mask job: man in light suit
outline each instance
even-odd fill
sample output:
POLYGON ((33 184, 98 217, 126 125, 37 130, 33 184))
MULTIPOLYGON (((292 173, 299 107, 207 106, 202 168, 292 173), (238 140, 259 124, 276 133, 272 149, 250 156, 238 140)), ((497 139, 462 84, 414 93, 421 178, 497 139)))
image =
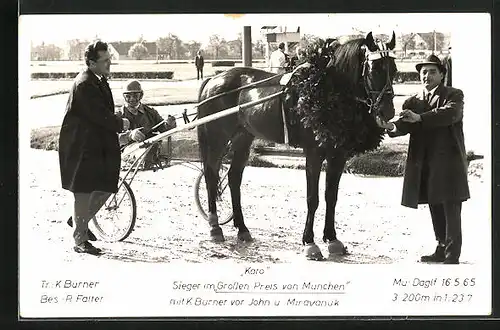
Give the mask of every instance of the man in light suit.
POLYGON ((59 136, 59 157, 62 188, 71 191, 74 195, 74 216, 68 220, 68 224, 74 227, 74 250, 79 253, 99 254, 101 250, 93 246, 88 240, 96 240, 95 236, 88 230, 88 222, 98 211, 111 193, 117 193, 121 158, 118 133, 128 129, 130 124, 128 120, 114 113, 114 103, 112 93, 106 79, 110 72, 111 57, 106 43, 98 41, 87 46, 85 53, 85 62, 88 68, 77 75, 70 91, 65 114, 59 136))
POLYGON ((417 208, 419 204, 428 204, 430 210, 437 246, 435 252, 421 257, 421 262, 435 262, 447 264, 458 264, 461 251, 462 240, 461 223, 461 211, 462 203, 470 198, 468 182, 468 164, 464 142, 463 121, 464 94, 460 89, 445 86, 442 82, 447 70, 436 55, 430 55, 425 61, 416 65, 423 87, 422 91, 406 100, 403 105, 403 110, 400 115, 400 119, 393 123, 385 123, 378 121, 380 126, 387 129, 388 135, 392 137, 410 134, 410 138, 403 187, 402 205, 412 208, 417 208))
POLYGON ((287 64, 287 56, 284 51, 285 47, 285 43, 280 43, 277 50, 273 51, 270 56, 269 69, 272 73, 278 74, 285 73, 287 64))

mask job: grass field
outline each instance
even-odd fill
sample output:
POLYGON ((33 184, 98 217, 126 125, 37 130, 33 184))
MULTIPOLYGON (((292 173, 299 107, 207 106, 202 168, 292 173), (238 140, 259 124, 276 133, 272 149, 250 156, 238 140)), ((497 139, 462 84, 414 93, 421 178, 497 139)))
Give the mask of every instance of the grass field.
MULTIPOLYGON (((174 80, 141 80, 145 92, 144 103, 156 106, 157 110, 164 116, 172 110, 168 105, 176 104, 195 103, 200 82, 196 80, 196 71, 193 63, 161 63, 157 64, 153 61, 118 61, 113 65, 111 70, 116 72, 153 71, 174 71, 174 80)), ((72 79, 58 80, 40 80, 30 80, 29 91, 31 98, 29 109, 25 109, 32 119, 39 115, 46 119, 52 117, 45 125, 35 125, 31 135, 31 147, 49 150, 57 149, 57 143, 59 127, 53 125, 61 121, 62 116, 67 96, 61 95, 48 97, 44 96, 67 93, 73 81, 72 79)), ((407 137, 391 139, 385 139, 382 146, 374 152, 355 157, 348 162, 346 170, 350 172, 363 174, 393 176, 401 175, 404 168, 404 161, 406 157, 407 137)), ((58 62, 31 62, 31 72, 76 72, 84 68, 83 63, 66 61, 58 62)), ((418 84, 394 84, 395 97, 394 101, 397 115, 404 99, 421 88, 418 84)), ((182 157, 184 153, 192 153, 197 142, 195 131, 190 131, 175 138, 189 141, 189 148, 185 150, 181 148, 178 150, 182 157)), ((109 81, 116 105, 121 105, 123 101, 121 94, 122 80, 115 79, 109 81)), ((398 71, 407 72, 415 71, 415 62, 403 61, 397 61, 398 71)), ((273 166, 252 152, 250 159, 250 164, 256 166, 273 166)), ((229 67, 212 67, 209 62, 205 67, 205 77, 214 75, 216 70, 223 70, 229 67)), ((264 67, 264 63, 254 63, 254 67, 264 67)), ((176 107, 175 111, 181 112, 176 107)), ((241 66, 240 62, 235 66, 241 66)))
MULTIPOLYGON (((67 97, 63 95, 35 98, 29 101, 29 107, 21 111, 33 121, 31 135, 31 147, 39 149, 56 150, 60 121, 61 123, 67 97), (43 120, 36 120, 40 115, 43 120)), ((372 175, 395 176, 402 175, 405 161, 408 136, 394 138, 386 138, 380 148, 373 152, 351 159, 346 166, 346 170, 353 173, 372 175)), ((142 82, 145 93, 145 103, 152 104, 175 104, 189 102, 196 102, 196 98, 199 82, 195 80, 178 82, 149 80, 142 82)), ((176 152, 179 157, 188 157, 197 152, 197 143, 196 130, 185 132, 175 136, 174 143, 177 147, 176 152)), ((64 81, 31 81, 33 90, 39 93, 43 90, 47 92, 55 92, 58 88, 66 89, 72 84, 71 80, 64 81)), ((396 96, 394 101, 397 115, 401 107, 402 101, 409 95, 419 90, 420 86, 413 84, 399 84, 394 86, 396 96)), ((155 106, 162 116, 169 114, 179 115, 184 107, 190 108, 188 104, 181 106, 155 106)), ((116 105, 122 104, 121 87, 122 82, 117 81, 110 82, 116 105)), ((266 167, 274 165, 269 162, 265 162, 266 158, 257 156, 253 151, 250 158, 250 164, 254 166, 266 167)), ((302 168, 295 161, 290 167, 295 168, 302 168)), ((262 141, 261 145, 268 145, 262 141)))
MULTIPOLYGON (((142 81, 145 92, 144 102, 150 104, 170 104, 182 101, 196 102, 197 89, 200 83, 192 80, 196 78, 196 72, 193 63, 155 63, 155 61, 117 61, 110 70, 117 72, 152 71, 174 71, 174 80, 146 80, 142 81)), ((346 169, 351 172, 366 174, 394 176, 401 175, 405 158, 406 141, 391 141, 389 145, 374 152, 368 157, 356 157, 347 164, 346 169)), ((31 80, 30 85, 30 93, 33 98, 67 92, 73 81, 69 80, 31 80)), ((34 129, 31 136, 31 147, 40 149, 57 150, 57 143, 59 127, 46 127, 34 129)), ((76 72, 85 68, 83 62, 32 62, 31 72, 76 72)), ((197 138, 194 130, 175 137, 174 143, 179 157, 191 156, 193 152, 197 153, 197 138), (186 145, 183 141, 191 142, 186 145)), ((33 100, 33 108, 40 110, 44 109, 42 103, 48 103, 44 108, 64 109, 60 96, 33 100)), ((122 104, 121 89, 122 81, 111 80, 110 84, 116 104, 122 104)), ((395 91, 399 98, 414 91, 416 85, 395 85, 395 91)), ((272 166, 274 165, 265 161, 252 152, 249 163, 254 166, 272 166)), ((228 69, 225 67, 212 67, 209 62, 205 67, 205 76, 214 75, 216 70, 228 69)), ((414 63, 404 62, 398 62, 398 69, 407 71, 414 70, 414 63)), ((254 67, 264 68, 266 63, 253 63, 254 67)), ((43 110, 45 117, 49 113, 43 110)), ((241 66, 240 62, 235 66, 241 66)), ((157 110, 162 111, 161 107, 157 110)))
MULTIPOLYGON (((377 150, 351 158, 346 164, 345 171, 355 174, 386 176, 394 177, 403 175, 406 156, 407 145, 404 143, 392 143, 383 145, 377 150)), ((172 137, 173 157, 183 159, 199 159, 199 153, 197 135, 197 130, 192 130, 179 133, 172 137)), ((35 149, 50 150, 58 150, 58 140, 60 127, 46 127, 31 130, 31 138, 30 147, 35 149)), ((260 157, 259 153, 252 148, 248 162, 248 166, 261 167, 277 167, 299 169, 305 169, 303 162, 299 157, 296 160, 283 163, 276 162, 272 159, 267 161, 268 157, 260 157)), ((282 145, 276 145, 263 140, 255 140, 253 146, 268 146, 272 144, 274 150, 287 152, 287 147, 282 145)), ((326 170, 326 163, 323 163, 322 171, 326 170)))
MULTIPOLYGON (((58 134, 61 127, 55 126, 61 122, 67 96, 60 95, 55 96, 35 98, 30 101, 30 109, 26 109, 30 114, 30 119, 42 115, 45 125, 33 125, 37 127, 31 131, 31 147, 36 149, 57 150, 58 146, 58 134), (51 117, 55 118, 51 121, 46 121, 51 117)), ((401 175, 405 158, 406 141, 402 139, 391 139, 390 145, 371 153, 371 157, 354 158, 346 165, 346 170, 352 173, 393 176, 401 175)), ((173 104, 179 102, 196 102, 196 98, 199 82, 195 80, 175 81, 145 80, 141 82, 145 91, 145 104, 173 104)), ((196 130, 176 135, 173 140, 176 157, 185 158, 197 158, 198 152, 196 130)), ((30 83, 31 95, 48 95, 63 92, 71 86, 73 80, 32 80, 30 83)), ((249 160, 249 165, 260 167, 281 167, 302 168, 301 161, 290 162, 285 165, 274 164, 252 151, 249 160)), ((120 105, 123 101, 121 94, 122 81, 111 80, 110 84, 116 104, 120 105)), ((395 85, 395 94, 406 95, 413 92, 417 86, 411 85, 395 85)), ((169 106, 160 106, 155 108, 164 116, 172 111, 169 106)), ((267 143, 261 140, 260 144, 267 145, 267 143)), ((398 100, 403 98, 399 95, 398 100)), ((177 108, 178 113, 182 112, 177 108)))
MULTIPOLYGON (((28 85, 31 98, 20 110, 24 117, 29 119, 32 128, 60 125, 64 116, 64 112, 68 98, 68 94, 63 94, 71 88, 72 80, 31 80, 28 85)), ((143 102, 154 107, 164 117, 168 114, 177 116, 181 114, 185 108, 191 113, 193 104, 197 102, 198 91, 201 81, 193 80, 180 81, 150 80, 140 80, 145 93, 143 102)), ((419 91, 420 86, 416 84, 396 84, 394 88, 395 95, 394 102, 397 115, 405 98, 419 91)), ((125 81, 119 80, 110 80, 110 85, 116 106, 121 106, 123 102, 122 88, 125 81)))

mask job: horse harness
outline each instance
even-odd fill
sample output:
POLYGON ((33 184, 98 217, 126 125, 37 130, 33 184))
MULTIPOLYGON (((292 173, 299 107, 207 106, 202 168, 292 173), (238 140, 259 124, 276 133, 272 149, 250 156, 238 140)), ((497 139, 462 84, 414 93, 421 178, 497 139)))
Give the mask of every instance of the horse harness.
MULTIPOLYGON (((284 128, 284 142, 293 146, 297 146, 294 136, 297 132, 296 128, 298 120, 289 110, 292 106, 293 102, 293 98, 288 87, 291 76, 302 67, 306 67, 311 64, 305 62, 293 70, 293 72, 277 74, 265 79, 242 86, 233 90, 222 93, 208 98, 199 103, 198 106, 217 98, 247 89, 252 88, 275 79, 282 75, 282 79, 279 84, 282 88, 282 94, 279 98, 284 128)), ((392 84, 389 73, 389 67, 386 65, 386 82, 381 91, 375 91, 369 90, 367 81, 368 77, 366 71, 371 62, 385 58, 397 58, 391 49, 390 51, 383 42, 379 42, 378 45, 380 50, 376 51, 370 51, 366 48, 361 79, 366 94, 366 98, 355 97, 356 101, 363 103, 368 106, 370 114, 375 110, 377 114, 383 97, 385 94, 394 95, 392 84), (378 94, 374 102, 371 94, 378 94)), ((326 69, 333 64, 333 57, 330 56, 329 61, 325 68, 326 69)))
POLYGON ((366 99, 356 97, 356 100, 367 105, 369 108, 369 113, 371 113, 374 109, 378 115, 380 103, 382 99, 385 94, 394 95, 392 87, 392 83, 390 77, 389 66, 386 66, 386 83, 381 91, 377 91, 369 90, 367 81, 368 77, 366 73, 367 69, 370 65, 371 62, 385 58, 396 58, 395 54, 391 50, 387 49, 386 45, 380 41, 378 44, 380 50, 376 51, 370 51, 366 48, 365 55, 365 59, 363 63, 362 77, 361 77, 363 85, 366 95, 366 99), (377 96, 374 102, 373 98, 370 96, 374 94, 377 96))

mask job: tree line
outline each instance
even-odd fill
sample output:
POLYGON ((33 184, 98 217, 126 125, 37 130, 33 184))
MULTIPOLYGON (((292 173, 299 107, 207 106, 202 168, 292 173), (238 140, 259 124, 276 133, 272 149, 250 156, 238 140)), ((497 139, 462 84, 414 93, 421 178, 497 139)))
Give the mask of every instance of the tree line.
MULTIPOLYGON (((134 43, 130 46, 127 52, 128 57, 132 59, 159 59, 182 60, 193 59, 200 48, 203 52, 205 59, 241 59, 243 46, 241 32, 235 40, 226 40, 219 35, 215 34, 210 36, 207 45, 203 46, 200 42, 192 40, 187 42, 180 39, 177 35, 170 33, 167 36, 158 38, 155 42, 151 43, 146 43, 142 36, 134 43), (154 47, 146 47, 147 44, 154 44, 154 47)), ((91 42, 87 40, 73 39, 66 42, 66 51, 57 45, 43 43, 31 46, 31 60, 47 61, 56 60, 83 60, 85 47, 91 42)), ((402 56, 405 57, 408 50, 423 49, 441 51, 445 46, 445 36, 441 33, 436 33, 435 46, 431 40, 423 44, 418 42, 422 39, 415 33, 397 35, 397 44, 403 53, 402 56)), ((256 59, 264 59, 266 48, 265 41, 259 39, 252 42, 252 57, 256 59)), ((299 45, 305 47, 319 38, 310 34, 304 34, 301 38, 299 45)), ((362 34, 354 34, 346 37, 349 39, 364 37, 362 34)), ((291 45, 295 47, 296 43, 291 45)))
MULTIPOLYGON (((187 42, 180 39, 177 35, 171 33, 166 36, 158 38, 154 43, 155 45, 154 49, 148 48, 146 42, 142 36, 134 43, 129 48, 127 54, 130 59, 159 59, 182 60, 193 59, 196 55, 198 50, 202 49, 205 59, 241 59, 243 48, 242 35, 240 32, 235 40, 227 40, 216 34, 210 36, 207 45, 203 46, 200 42, 192 40, 187 42)), ((83 60, 85 47, 92 41, 77 39, 67 40, 66 50, 57 45, 43 43, 31 46, 31 60, 45 61, 58 60, 83 60)), ((265 59, 266 47, 265 41, 260 38, 252 42, 252 57, 256 59, 265 59)), ((300 43, 304 47, 319 38, 313 35, 306 34, 302 36, 300 43)))
MULTIPOLYGON (((127 54, 131 59, 156 59, 157 55, 161 59, 181 60, 192 59, 196 56, 197 52, 201 49, 206 59, 241 59, 243 43, 241 34, 234 40, 226 40, 220 36, 215 34, 209 37, 209 43, 202 49, 202 43, 193 40, 189 41, 183 41, 176 35, 171 33, 164 37, 161 37, 156 40, 154 49, 146 47, 146 41, 141 37, 133 44, 129 48, 127 54)), ((85 47, 92 41, 78 39, 68 40, 65 49, 55 44, 47 44, 43 43, 31 46, 31 60, 47 61, 56 60, 83 60, 85 47)), ((253 56, 257 58, 264 58, 265 54, 265 43, 261 40, 257 40, 252 43, 253 52, 253 56)))

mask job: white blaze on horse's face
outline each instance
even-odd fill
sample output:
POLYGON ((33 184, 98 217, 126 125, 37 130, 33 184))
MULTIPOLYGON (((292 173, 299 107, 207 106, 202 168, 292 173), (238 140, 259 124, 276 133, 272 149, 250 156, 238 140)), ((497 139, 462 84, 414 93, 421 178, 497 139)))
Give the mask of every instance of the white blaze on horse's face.
POLYGON ((367 48, 366 53, 366 59, 365 59, 367 68, 365 73, 367 76, 368 83, 370 84, 374 91, 381 91, 386 84, 390 84, 392 88, 392 82, 397 69, 395 62, 396 55, 392 50, 388 50, 381 46, 379 51, 370 52, 367 48))

